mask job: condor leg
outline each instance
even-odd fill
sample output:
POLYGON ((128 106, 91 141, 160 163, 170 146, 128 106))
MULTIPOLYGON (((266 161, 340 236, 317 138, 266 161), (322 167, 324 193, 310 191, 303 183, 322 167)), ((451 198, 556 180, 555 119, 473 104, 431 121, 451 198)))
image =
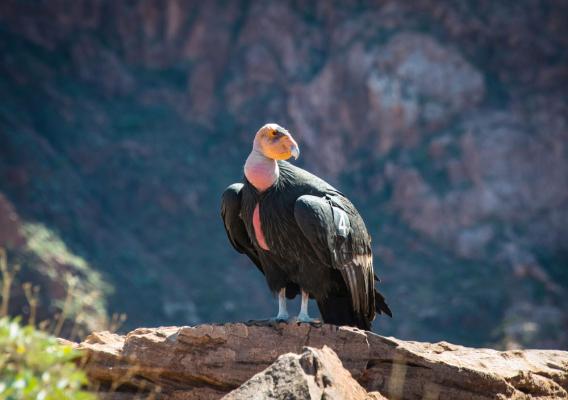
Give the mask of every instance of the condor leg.
POLYGON ((289 319, 289 315, 287 311, 286 296, 286 289, 285 287, 281 289, 280 289, 278 294, 279 306, 278 311, 278 315, 274 318, 272 318, 272 320, 277 321, 286 321, 289 319))
POLYGON ((308 313, 308 311, 309 293, 308 293, 303 290, 302 291, 301 307, 300 312, 297 317, 297 322, 304 323, 309 323, 316 322, 317 320, 310 317, 308 313))

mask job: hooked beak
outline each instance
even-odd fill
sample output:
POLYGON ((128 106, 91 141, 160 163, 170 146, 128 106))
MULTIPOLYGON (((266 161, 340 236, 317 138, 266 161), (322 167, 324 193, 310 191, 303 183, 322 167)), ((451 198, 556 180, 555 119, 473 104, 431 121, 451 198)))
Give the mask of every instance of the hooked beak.
POLYGON ((298 159, 300 154, 300 152, 299 148, 297 144, 293 144, 293 145, 290 151, 292 156, 295 158, 293 159, 298 159))

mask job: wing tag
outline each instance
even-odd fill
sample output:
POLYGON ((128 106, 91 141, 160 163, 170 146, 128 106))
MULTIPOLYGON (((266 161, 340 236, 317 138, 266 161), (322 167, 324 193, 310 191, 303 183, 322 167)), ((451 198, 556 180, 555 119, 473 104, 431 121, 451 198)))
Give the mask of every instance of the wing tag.
POLYGON ((333 212, 334 222, 336 233, 336 235, 343 237, 341 238, 346 238, 349 234, 350 228, 350 224, 348 216, 344 211, 337 207, 332 206, 333 212))

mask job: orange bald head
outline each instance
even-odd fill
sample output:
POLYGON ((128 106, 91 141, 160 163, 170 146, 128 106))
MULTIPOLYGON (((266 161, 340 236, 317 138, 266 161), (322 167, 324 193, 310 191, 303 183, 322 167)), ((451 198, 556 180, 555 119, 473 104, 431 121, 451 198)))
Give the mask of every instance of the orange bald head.
POLYGON ((270 123, 265 125, 256 133, 254 141, 253 147, 262 153, 266 157, 275 160, 286 160, 293 156, 296 160, 299 156, 299 149, 298 145, 287 130, 276 124, 270 123))

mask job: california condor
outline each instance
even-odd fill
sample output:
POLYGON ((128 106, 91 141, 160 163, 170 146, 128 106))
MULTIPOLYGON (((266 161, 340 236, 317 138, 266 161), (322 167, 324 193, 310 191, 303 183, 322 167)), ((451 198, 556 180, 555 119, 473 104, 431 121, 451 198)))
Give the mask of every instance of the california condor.
POLYGON ((285 161, 291 157, 299 158, 299 146, 287 130, 273 123, 264 126, 255 134, 252 150, 245 163, 243 182, 230 185, 223 193, 221 214, 229 240, 236 250, 247 255, 265 276, 270 290, 279 295, 279 310, 275 320, 288 320, 285 297, 292 298, 301 293, 302 299, 300 312, 297 318, 298 322, 313 322, 308 313, 308 301, 310 297, 315 298, 324 322, 339 325, 349 325, 369 330, 376 313, 392 314, 382 295, 376 290, 371 241, 362 218, 352 203, 339 191, 318 177, 285 161))

